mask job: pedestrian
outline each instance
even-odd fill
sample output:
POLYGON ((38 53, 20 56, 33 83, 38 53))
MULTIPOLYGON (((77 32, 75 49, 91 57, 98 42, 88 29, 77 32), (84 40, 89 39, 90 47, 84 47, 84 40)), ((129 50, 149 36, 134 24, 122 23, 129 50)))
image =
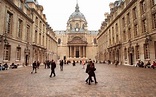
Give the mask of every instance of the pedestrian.
POLYGON ((37 64, 35 60, 32 65, 33 69, 31 73, 33 73, 35 71, 36 74, 37 72, 36 67, 37 69, 37 64))
MULTIPOLYGON (((89 80, 89 76, 90 64, 92 64, 92 61, 90 60, 87 65, 86 70, 86 72, 88 75, 87 79, 85 80, 87 84, 89 80)), ((91 77, 91 82, 93 82, 93 81, 91 77)))
POLYGON ((83 61, 82 59, 82 69, 84 69, 85 63, 84 59, 83 61))
POLYGON ((94 63, 91 63, 90 66, 88 73, 89 73, 89 84, 90 86, 92 79, 92 75, 94 78, 95 84, 99 83, 96 81, 96 76, 94 71, 96 70, 94 63))
POLYGON ((44 63, 44 67, 46 70, 47 66, 47 61, 45 61, 44 63))
POLYGON ((75 60, 73 60, 73 66, 75 66, 75 60))
POLYGON ((56 64, 54 60, 53 60, 50 62, 51 66, 51 72, 50 76, 51 78, 53 73, 55 78, 56 75, 55 72, 56 64))
POLYGON ((151 68, 155 69, 156 67, 156 62, 154 60, 153 63, 151 66, 151 68))
POLYGON ((63 60, 60 60, 60 70, 63 71, 63 60))
POLYGON ((39 70, 40 63, 41 62, 37 61, 37 67, 39 70))

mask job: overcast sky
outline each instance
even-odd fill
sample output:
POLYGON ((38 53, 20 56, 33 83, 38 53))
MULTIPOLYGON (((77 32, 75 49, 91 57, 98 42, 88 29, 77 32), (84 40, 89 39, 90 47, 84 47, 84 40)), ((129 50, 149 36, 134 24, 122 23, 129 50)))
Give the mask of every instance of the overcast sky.
MULTIPOLYGON (((44 7, 44 9, 43 13, 46 14, 47 21, 49 25, 54 29, 52 30, 66 30, 66 24, 71 14, 75 11, 75 7, 77 2, 77 0, 38 0, 38 3, 44 7)), ((96 30, 100 29, 101 23, 103 20, 104 22, 104 13, 110 11, 109 7, 109 3, 112 2, 117 1, 115 0, 78 0, 78 2, 79 8, 81 13, 83 13, 88 23, 88 30, 96 30)))

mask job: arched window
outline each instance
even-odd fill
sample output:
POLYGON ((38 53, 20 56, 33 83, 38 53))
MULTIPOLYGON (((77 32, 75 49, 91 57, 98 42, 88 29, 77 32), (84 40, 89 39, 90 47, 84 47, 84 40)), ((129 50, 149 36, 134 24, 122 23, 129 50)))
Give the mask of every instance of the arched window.
POLYGON ((59 37, 58 42, 58 44, 61 44, 61 39, 59 37))

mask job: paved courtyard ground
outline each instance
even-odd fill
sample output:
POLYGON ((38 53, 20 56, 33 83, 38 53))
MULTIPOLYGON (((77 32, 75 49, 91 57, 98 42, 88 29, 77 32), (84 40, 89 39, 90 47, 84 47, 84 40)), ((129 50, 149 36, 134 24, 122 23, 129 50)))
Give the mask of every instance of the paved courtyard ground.
POLYGON ((93 84, 89 85, 84 82, 87 76, 87 75, 84 70, 80 64, 76 64, 76 66, 72 66, 71 64, 69 65, 64 65, 64 70, 60 72, 59 65, 57 65, 56 70, 56 77, 52 77, 52 78, 49 77, 50 71, 50 69, 44 69, 44 66, 41 66, 35 74, 31 74, 32 68, 31 66, 25 67, 21 67, 17 69, 10 69, 6 71, 0 71, 0 97, 156 97, 156 70, 147 68, 138 68, 136 67, 119 65, 117 68, 113 65, 101 64, 95 64, 96 68, 97 68, 96 73, 98 84, 91 83, 93 84))

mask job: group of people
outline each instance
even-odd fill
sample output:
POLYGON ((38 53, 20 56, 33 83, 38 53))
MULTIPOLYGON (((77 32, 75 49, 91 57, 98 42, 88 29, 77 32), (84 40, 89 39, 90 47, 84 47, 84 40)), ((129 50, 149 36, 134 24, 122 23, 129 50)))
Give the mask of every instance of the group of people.
POLYGON ((8 64, 6 62, 3 66, 2 63, 0 63, 0 71, 3 70, 7 70, 8 68, 8 64))
MULTIPOLYGON (((92 81, 93 82, 95 82, 95 84, 99 83, 96 81, 96 77, 95 73, 96 69, 94 64, 91 60, 87 62, 86 71, 86 72, 88 75, 87 79, 85 80, 87 84, 88 83, 90 86, 92 81), (94 81, 93 80, 92 77, 94 78, 94 81)), ((46 61, 45 65, 46 64, 48 63, 49 65, 50 68, 51 66, 51 72, 49 77, 52 77, 52 74, 54 78, 56 76, 55 72, 56 64, 54 60, 50 61, 46 61)), ((37 67, 39 70, 39 64, 41 64, 37 61, 34 61, 32 65, 33 68, 31 73, 35 72, 36 74, 37 72, 37 67)), ((59 63, 60 67, 60 71, 63 71, 63 64, 64 64, 63 60, 60 60, 59 63)), ((85 62, 83 61, 81 61, 80 64, 85 65, 85 62)), ((75 66, 75 61, 73 61, 73 66, 75 66)))
POLYGON ((152 68, 155 69, 156 67, 156 62, 154 61, 153 61, 152 65, 150 61, 147 61, 147 63, 145 65, 143 61, 139 60, 138 61, 136 65, 136 67, 148 68, 152 68))
POLYGON ((6 62, 3 66, 2 63, 0 63, 0 70, 15 69, 18 68, 19 64, 15 65, 17 64, 13 63, 10 65, 9 66, 6 62))
POLYGON ((37 69, 39 69, 40 63, 39 61, 34 61, 32 64, 33 69, 31 73, 35 72, 36 73, 37 73, 37 69))

